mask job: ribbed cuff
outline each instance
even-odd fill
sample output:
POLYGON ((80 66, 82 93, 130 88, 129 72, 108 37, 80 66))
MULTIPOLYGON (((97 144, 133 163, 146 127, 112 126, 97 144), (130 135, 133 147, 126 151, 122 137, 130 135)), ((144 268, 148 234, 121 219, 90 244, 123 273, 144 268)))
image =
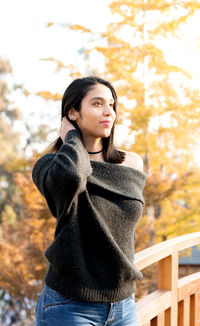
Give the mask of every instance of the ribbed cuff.
POLYGON ((73 130, 69 130, 66 135, 65 138, 65 143, 66 143, 70 140, 77 137, 81 140, 82 140, 82 136, 79 130, 75 129, 71 129, 73 130))

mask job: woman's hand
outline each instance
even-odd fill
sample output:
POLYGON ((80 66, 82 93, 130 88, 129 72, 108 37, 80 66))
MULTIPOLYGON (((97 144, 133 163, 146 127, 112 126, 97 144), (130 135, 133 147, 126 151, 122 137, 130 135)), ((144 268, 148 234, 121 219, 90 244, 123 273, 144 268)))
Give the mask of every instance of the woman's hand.
POLYGON ((64 143, 66 135, 68 132, 69 131, 75 129, 76 129, 69 120, 65 117, 63 117, 61 122, 60 133, 60 138, 62 139, 63 143, 64 143))

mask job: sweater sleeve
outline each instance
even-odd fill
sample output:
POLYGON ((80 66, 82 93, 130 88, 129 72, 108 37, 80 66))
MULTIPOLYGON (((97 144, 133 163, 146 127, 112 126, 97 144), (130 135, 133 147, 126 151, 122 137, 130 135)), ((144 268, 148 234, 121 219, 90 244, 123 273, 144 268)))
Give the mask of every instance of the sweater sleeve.
POLYGON ((32 176, 33 181, 46 200, 49 208, 53 216, 56 217, 70 209, 72 202, 79 194, 85 190, 88 176, 92 173, 92 169, 88 153, 83 145, 81 138, 81 134, 76 128, 68 132, 65 138, 65 142, 56 154, 48 153, 39 158, 33 167, 32 176))

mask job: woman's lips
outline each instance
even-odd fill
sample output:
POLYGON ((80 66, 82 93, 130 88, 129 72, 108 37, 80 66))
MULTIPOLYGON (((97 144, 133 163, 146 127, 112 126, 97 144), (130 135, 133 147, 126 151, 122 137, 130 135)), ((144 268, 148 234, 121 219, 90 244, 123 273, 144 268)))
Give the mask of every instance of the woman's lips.
POLYGON ((111 122, 109 121, 104 121, 100 122, 100 123, 106 126, 110 126, 111 124, 111 122))

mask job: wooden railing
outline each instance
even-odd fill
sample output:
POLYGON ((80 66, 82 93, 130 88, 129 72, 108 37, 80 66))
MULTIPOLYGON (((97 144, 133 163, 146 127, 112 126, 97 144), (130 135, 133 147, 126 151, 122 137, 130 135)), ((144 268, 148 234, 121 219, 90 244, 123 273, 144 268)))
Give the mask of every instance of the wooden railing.
POLYGON ((138 269, 141 270, 157 262, 158 262, 157 290, 149 294, 143 298, 136 302, 136 306, 139 326, 200 326, 200 271, 184 277, 178 280, 178 251, 200 244, 200 232, 196 232, 174 238, 152 246, 141 251, 135 254, 135 264, 138 269))

